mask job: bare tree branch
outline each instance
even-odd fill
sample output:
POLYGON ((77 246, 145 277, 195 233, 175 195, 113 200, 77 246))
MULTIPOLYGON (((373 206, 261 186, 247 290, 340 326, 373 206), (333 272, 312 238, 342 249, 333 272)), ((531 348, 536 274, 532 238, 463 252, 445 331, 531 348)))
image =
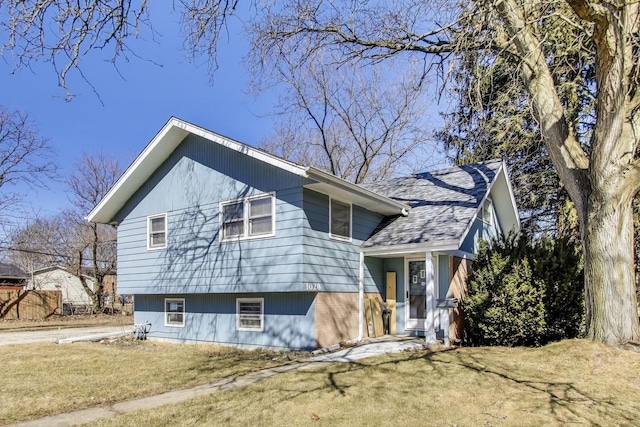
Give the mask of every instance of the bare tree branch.
MULTIPOLYGON (((284 60, 276 67, 272 78, 284 84, 277 116, 284 137, 279 141, 271 139, 262 143, 263 148, 293 160, 323 168, 336 175, 357 183, 384 178, 404 170, 405 174, 420 166, 414 164, 408 166, 410 153, 415 153, 420 148, 428 148, 428 127, 424 120, 423 83, 422 72, 414 72, 408 67, 375 67, 364 69, 354 64, 335 67, 329 53, 322 55, 318 49, 312 57, 306 57, 304 61, 284 60), (292 145, 305 146, 302 150, 293 149, 292 145)), ((422 169, 429 159, 422 159, 422 169)))
POLYGON ((72 97, 68 84, 68 75, 73 69, 81 72, 80 63, 81 57, 92 51, 112 50, 111 58, 114 63, 120 55, 135 54, 129 48, 128 41, 139 36, 143 30, 154 34, 149 20, 147 0, 83 0, 79 1, 65 0, 7 0, 0 3, 0 14, 8 17, 0 25, 8 35, 8 40, 0 46, 0 53, 7 49, 13 54, 18 68, 28 67, 35 61, 43 58, 49 61, 58 75, 58 83, 67 93, 68 100, 72 97))

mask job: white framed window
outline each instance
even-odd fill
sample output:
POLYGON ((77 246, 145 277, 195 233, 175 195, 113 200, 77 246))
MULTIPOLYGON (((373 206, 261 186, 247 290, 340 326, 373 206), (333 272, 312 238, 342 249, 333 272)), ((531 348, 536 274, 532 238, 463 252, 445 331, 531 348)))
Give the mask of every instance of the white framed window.
POLYGON ((270 193, 243 199, 239 199, 221 203, 222 223, 222 240, 228 240, 246 238, 264 237, 273 236, 275 233, 275 195, 270 193))
POLYGON ((489 225, 492 224, 492 218, 493 214, 492 212, 493 208, 492 207, 492 203, 491 199, 487 198, 484 202, 481 211, 481 217, 482 221, 489 225))
POLYGON ((162 214, 147 216, 147 249, 151 250, 154 249, 165 249, 167 246, 167 213, 162 214))
POLYGON ((258 331, 262 332, 264 328, 264 298, 239 298, 235 300, 237 304, 236 326, 238 331, 258 331))
POLYGON ((351 205, 334 199, 330 199, 330 213, 329 217, 330 227, 330 237, 345 240, 351 240, 352 226, 352 209, 351 205))
POLYGON ((227 239, 235 237, 242 237, 244 234, 244 201, 236 202, 223 205, 222 211, 223 219, 223 238, 227 239))
POLYGON ((165 326, 178 327, 184 327, 185 323, 185 298, 165 298, 164 302, 165 308, 165 326))

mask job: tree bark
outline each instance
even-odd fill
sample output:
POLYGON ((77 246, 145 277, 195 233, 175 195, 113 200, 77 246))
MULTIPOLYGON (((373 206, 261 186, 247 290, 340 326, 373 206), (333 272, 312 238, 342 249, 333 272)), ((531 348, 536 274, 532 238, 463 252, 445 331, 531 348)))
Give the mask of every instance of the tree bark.
POLYGON ((631 341, 640 341, 640 328, 638 320, 634 265, 634 255, 633 212, 630 200, 614 200, 596 187, 589 198, 587 214, 584 216, 583 237, 585 264, 585 299, 587 338, 613 346, 622 345, 631 341))
POLYGON ((583 220, 582 233, 585 261, 585 293, 587 336, 593 340, 610 345, 618 345, 640 340, 640 325, 638 319, 635 279, 633 218, 632 201, 638 188, 637 174, 629 173, 633 166, 638 137, 633 130, 633 114, 629 114, 630 101, 628 97, 635 66, 632 51, 634 34, 637 30, 638 6, 617 7, 609 3, 598 4, 581 0, 570 0, 570 4, 578 15, 594 24, 594 40, 597 48, 596 77, 598 92, 596 107, 596 126, 593 135, 589 169, 590 183, 586 207, 581 216, 583 220))
POLYGON ((593 340, 613 346, 640 340, 640 324, 638 320, 633 253, 633 214, 631 203, 639 184, 638 175, 634 173, 634 157, 638 137, 633 131, 634 114, 628 115, 629 102, 628 93, 630 78, 635 71, 631 45, 637 27, 638 5, 628 8, 602 7, 584 0, 567 0, 581 19, 594 23, 594 40, 597 48, 596 69, 597 92, 596 124, 591 142, 591 152, 588 158, 567 123, 562 105, 539 42, 524 18, 522 6, 515 0, 497 0, 496 5, 517 50, 523 58, 522 68, 524 80, 532 99, 534 115, 538 120, 553 163, 579 214, 585 261, 585 299, 587 336, 593 340))
POLYGON ((97 223, 91 223, 92 235, 92 240, 91 249, 93 273, 95 279, 94 286, 94 309, 98 312, 102 312, 103 294, 103 285, 102 276, 98 263, 98 246, 99 238, 98 231, 97 227, 98 227, 97 223))

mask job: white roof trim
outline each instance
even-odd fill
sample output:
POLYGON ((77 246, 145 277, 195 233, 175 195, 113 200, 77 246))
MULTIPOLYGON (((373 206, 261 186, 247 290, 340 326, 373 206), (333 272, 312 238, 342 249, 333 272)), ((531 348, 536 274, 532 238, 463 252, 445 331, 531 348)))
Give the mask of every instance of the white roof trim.
POLYGON ((113 221, 113 218, 126 202, 171 154, 184 139, 190 134, 198 135, 206 139, 278 167, 298 175, 305 176, 306 169, 289 162, 197 126, 172 116, 168 121, 126 170, 95 208, 85 218, 90 222, 104 223, 113 221))
POLYGON ((330 185, 355 196, 356 199, 364 202, 367 208, 386 214, 390 212, 401 214, 406 214, 408 206, 372 192, 356 185, 315 168, 303 167, 260 150, 215 133, 177 118, 171 117, 122 175, 104 197, 85 218, 90 222, 105 223, 113 222, 114 217, 124 205, 189 134, 196 135, 274 166, 297 175, 330 185))
MULTIPOLYGON (((319 169, 313 167, 309 167, 306 176, 320 183, 329 185, 334 190, 349 194, 352 202, 371 211, 380 213, 384 215, 408 215, 410 208, 407 204, 402 203, 376 193, 319 169)), ((325 193, 326 191, 312 183, 306 187, 325 193)))
MULTIPOLYGON (((463 244, 476 219, 478 213, 486 200, 489 196, 494 185, 498 180, 502 176, 506 183, 513 212, 517 229, 518 231, 520 228, 520 221, 513 191, 507 172, 506 162, 503 159, 500 167, 497 171, 493 179, 488 185, 487 190, 480 203, 476 213, 465 229, 459 241, 459 247, 463 244)), ((503 230, 504 235, 511 230, 503 230)))
POLYGON ((452 240, 448 241, 428 243, 418 243, 398 245, 381 246, 377 246, 369 248, 361 248, 361 252, 366 256, 383 256, 402 255, 410 253, 432 252, 439 251, 444 252, 455 251, 459 251, 459 246, 456 240, 452 240))

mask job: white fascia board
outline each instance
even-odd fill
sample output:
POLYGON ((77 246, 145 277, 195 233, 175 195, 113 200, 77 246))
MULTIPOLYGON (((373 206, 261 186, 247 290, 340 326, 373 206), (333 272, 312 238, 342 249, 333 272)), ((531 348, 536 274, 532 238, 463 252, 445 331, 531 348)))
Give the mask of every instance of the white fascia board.
POLYGON ((119 210, 135 192, 151 175, 157 168, 171 153, 187 135, 187 131, 176 125, 177 119, 171 118, 155 136, 120 177, 94 209, 85 217, 89 222, 106 223, 112 221, 119 210))
POLYGON ((278 158, 265 152, 253 148, 197 126, 180 119, 172 117, 154 137, 93 210, 85 217, 89 222, 106 223, 112 222, 113 218, 129 199, 170 155, 184 139, 188 134, 194 134, 216 143, 300 176, 306 176, 306 169, 295 164, 278 158))
MULTIPOLYGON (((508 191, 510 202, 510 206, 513 214, 515 218, 515 222, 517 230, 515 230, 519 232, 521 225, 519 216, 516 202, 514 193, 509 176, 507 167, 505 162, 503 159, 503 164, 501 169, 504 175, 504 177, 508 191)), ((508 232, 509 230, 505 230, 508 232)))
POLYGON ((189 133, 196 135, 217 143, 223 146, 242 153, 246 155, 257 159, 271 165, 300 176, 306 176, 307 168, 301 166, 245 144, 236 141, 179 119, 174 119, 179 122, 175 125, 180 127, 189 133))
POLYGON ((64 271, 68 273, 72 274, 70 271, 63 267, 59 265, 51 265, 51 266, 40 268, 32 271, 31 274, 36 275, 44 273, 49 271, 60 270, 64 271))
POLYGON ((365 256, 382 257, 387 256, 396 256, 416 253, 431 252, 441 251, 439 252, 448 252, 459 251, 459 246, 457 241, 451 240, 452 241, 447 241, 428 243, 385 246, 378 246, 370 248, 361 248, 361 252, 363 252, 365 256))
POLYGON ((407 215, 410 209, 408 205, 394 200, 371 191, 324 171, 313 167, 307 167, 307 177, 316 181, 321 185, 311 184, 306 187, 340 198, 340 195, 357 205, 364 207, 371 211, 380 213, 384 215, 407 215))
MULTIPOLYGON (((459 245, 462 246, 462 244, 471 230, 471 229, 480 209, 491 193, 493 187, 499 179, 503 179, 507 188, 507 195, 509 199, 509 206, 513 220, 516 225, 518 232, 520 229, 520 217, 518 214, 518 209, 516 206, 516 200, 513 194, 513 189, 507 173, 507 163, 502 159, 502 164, 491 182, 487 188, 486 194, 482 197, 476 213, 465 229, 460 238, 459 245)), ((511 230, 506 230, 502 229, 503 233, 507 233, 511 230)), ((492 201, 495 207, 496 200, 494 198, 492 201)))
MULTIPOLYGON (((502 159, 502 164, 496 173, 492 181, 488 184, 486 193, 483 196, 479 204, 476 212, 469 223, 467 225, 459 240, 458 245, 461 246, 466 238, 474 223, 480 210, 484 205, 484 203, 491 193, 492 188, 502 174, 506 177, 506 163, 502 159)), ((513 193, 509 196, 513 197, 513 193)))
POLYGON ((473 261, 475 257, 473 253, 470 253, 465 251, 459 250, 455 250, 457 251, 447 251, 447 254, 472 261, 473 261))

